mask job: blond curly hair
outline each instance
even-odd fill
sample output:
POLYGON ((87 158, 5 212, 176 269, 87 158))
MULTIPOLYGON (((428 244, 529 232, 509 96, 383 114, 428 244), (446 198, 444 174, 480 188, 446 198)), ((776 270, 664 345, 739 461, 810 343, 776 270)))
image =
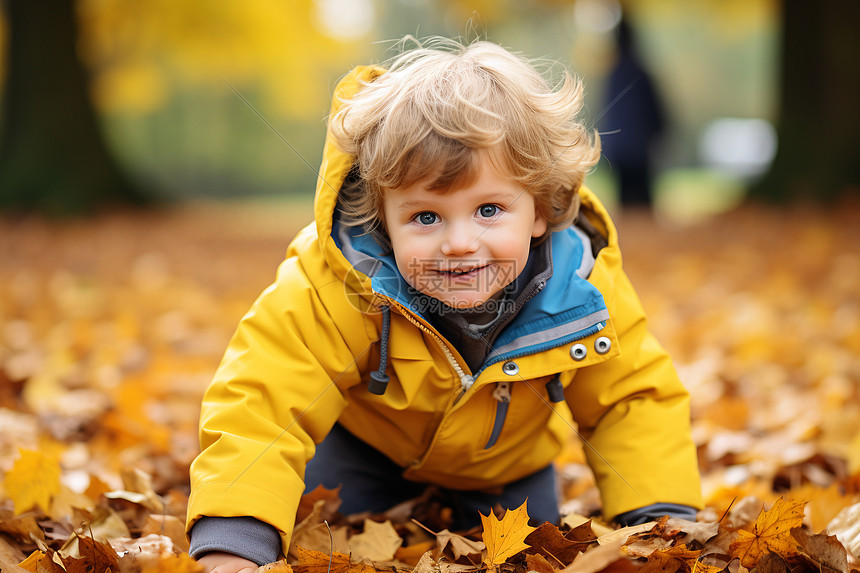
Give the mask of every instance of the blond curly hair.
POLYGON ((599 136, 577 119, 583 103, 583 84, 565 69, 555 86, 550 81, 539 69, 541 62, 528 60, 491 42, 479 41, 468 44, 439 37, 421 41, 408 37, 401 44, 416 44, 390 61, 386 72, 362 86, 356 95, 344 102, 328 123, 337 148, 356 157, 353 169, 340 192, 342 221, 351 225, 359 225, 371 232, 384 232, 382 201, 386 193, 427 179, 429 188, 444 192, 468 182, 475 174, 479 156, 485 152, 499 172, 518 182, 534 197, 537 210, 553 231, 571 225, 579 211, 578 191, 587 172, 598 162, 600 154, 599 136))

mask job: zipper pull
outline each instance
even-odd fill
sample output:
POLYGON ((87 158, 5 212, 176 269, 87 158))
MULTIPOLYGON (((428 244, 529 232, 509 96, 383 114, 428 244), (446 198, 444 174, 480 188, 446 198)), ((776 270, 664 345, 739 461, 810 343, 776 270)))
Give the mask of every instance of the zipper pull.
POLYGON ((461 385, 462 392, 466 392, 471 388, 475 381, 475 379, 473 376, 463 373, 462 373, 460 377, 461 385))
POLYGON ((511 381, 501 381, 496 383, 496 387, 492 394, 494 399, 501 403, 509 403, 511 399, 511 381))
POLYGON ((556 374, 545 386, 548 393, 548 396, 551 402, 556 403, 560 402, 564 400, 564 391, 562 383, 560 381, 559 374, 556 374))

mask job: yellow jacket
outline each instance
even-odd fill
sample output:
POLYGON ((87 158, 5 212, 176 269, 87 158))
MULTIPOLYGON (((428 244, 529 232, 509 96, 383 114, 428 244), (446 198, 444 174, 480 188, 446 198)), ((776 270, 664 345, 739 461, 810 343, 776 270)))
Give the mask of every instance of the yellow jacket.
MULTIPOLYGON (((607 517, 658 502, 702 506, 696 457, 689 429, 689 398, 666 353, 649 332, 640 302, 622 269, 616 231, 604 207, 589 190, 582 188, 582 213, 608 240, 586 275, 580 268, 589 251, 577 234, 567 231, 552 233, 553 276, 496 340, 496 348, 478 372, 470 372, 461 357, 421 315, 409 309, 390 258, 376 256, 376 245, 338 225, 335 215, 337 192, 354 160, 327 141, 315 198, 315 221, 295 237, 272 285, 264 291, 241 322, 204 397, 200 425, 201 453, 192 465, 188 528, 202 516, 252 516, 277 528, 287 549, 302 491, 305 465, 336 421, 403 467, 406 478, 458 489, 481 489, 506 484, 548 466, 572 434, 570 413, 586 443, 585 451, 598 483, 607 517), (391 308, 387 373, 391 379, 383 396, 368 392, 369 375, 380 365, 381 304, 391 308), (559 383, 567 406, 552 401, 559 383)), ((380 72, 375 68, 357 68, 338 85, 333 104, 357 91, 360 79, 370 79, 380 72)))

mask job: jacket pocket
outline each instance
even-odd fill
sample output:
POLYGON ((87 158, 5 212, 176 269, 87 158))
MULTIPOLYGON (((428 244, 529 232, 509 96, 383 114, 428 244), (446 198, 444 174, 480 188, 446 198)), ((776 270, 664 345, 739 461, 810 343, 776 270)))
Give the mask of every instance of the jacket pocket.
POLYGON ((496 409, 494 421, 490 436, 484 448, 486 450, 491 448, 496 444, 504 426, 511 398, 511 382, 496 382, 496 388, 493 392, 493 397, 496 401, 496 409))

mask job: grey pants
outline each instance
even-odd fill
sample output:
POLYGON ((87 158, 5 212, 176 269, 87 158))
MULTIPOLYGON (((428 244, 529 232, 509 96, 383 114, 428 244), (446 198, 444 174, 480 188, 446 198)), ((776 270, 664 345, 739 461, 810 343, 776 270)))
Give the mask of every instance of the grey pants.
MULTIPOLYGON (((402 477, 403 470, 383 454, 357 438, 339 425, 335 425, 331 432, 317 448, 315 456, 307 465, 305 480, 307 493, 319 485, 331 489, 340 485, 342 503, 340 510, 344 515, 366 511, 381 512, 401 502, 420 496, 428 488, 428 484, 410 481, 402 477)), ((550 465, 542 470, 506 485, 500 493, 494 494, 478 491, 466 491, 438 488, 441 495, 450 505, 454 512, 452 528, 459 531, 481 524, 479 512, 487 515, 497 503, 506 509, 519 507, 528 497, 528 514, 535 521, 556 523, 559 517, 557 491, 554 468, 550 465)))

